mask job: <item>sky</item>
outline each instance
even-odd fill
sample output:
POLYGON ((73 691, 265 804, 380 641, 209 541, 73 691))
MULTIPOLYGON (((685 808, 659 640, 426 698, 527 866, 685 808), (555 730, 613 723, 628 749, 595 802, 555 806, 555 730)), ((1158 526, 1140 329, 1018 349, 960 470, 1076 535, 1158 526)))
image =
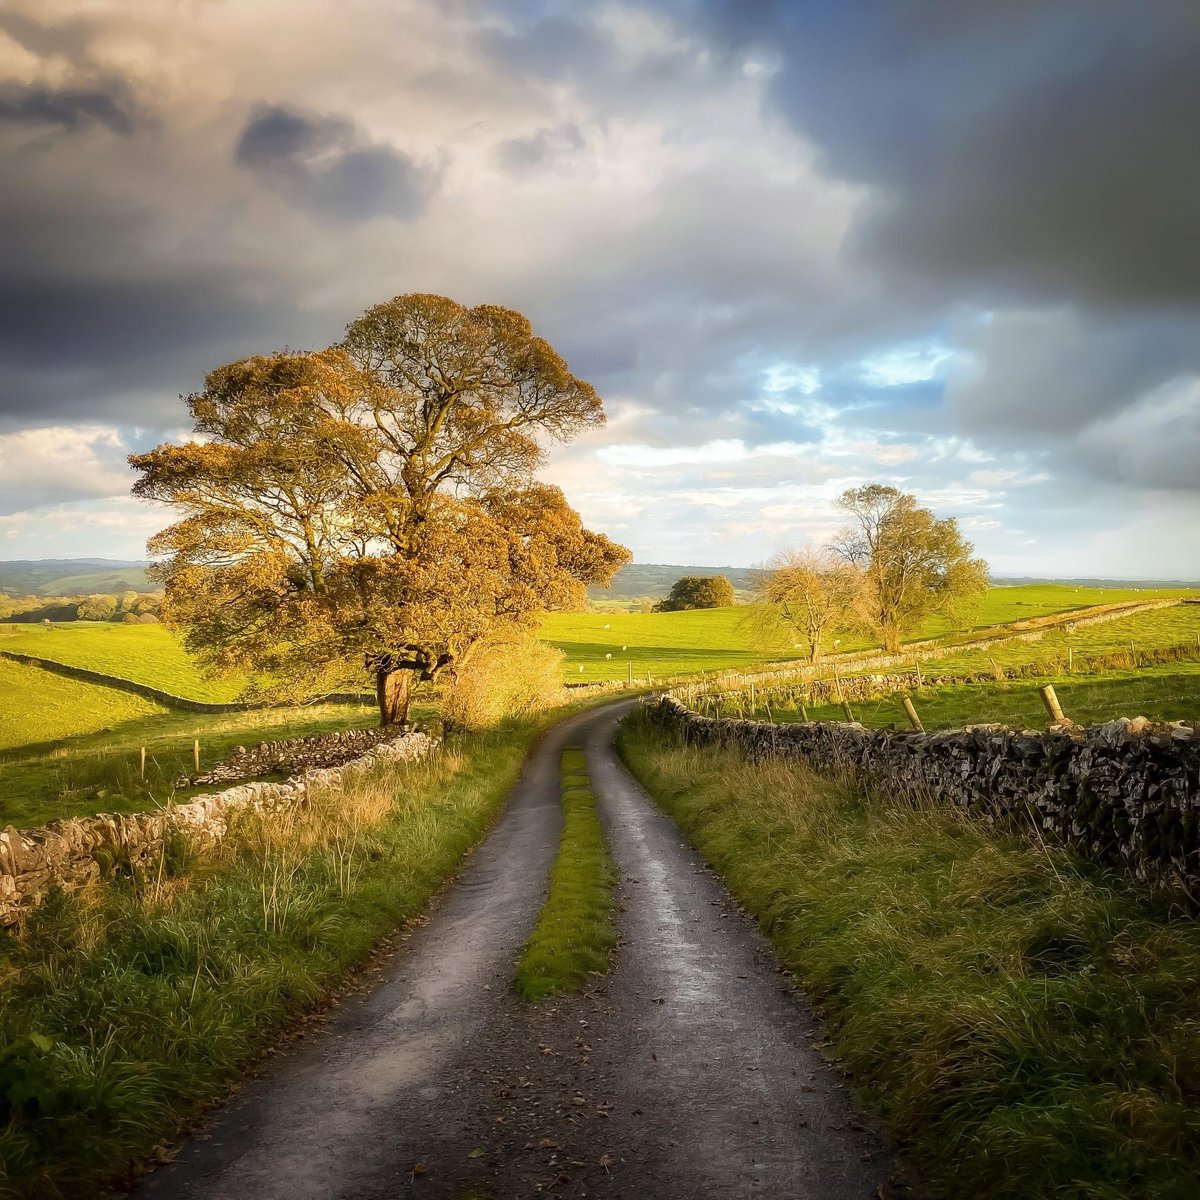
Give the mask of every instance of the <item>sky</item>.
POLYGON ((896 485, 961 525, 998 574, 1194 577, 1200 574, 1200 8, 1191 0, 650 0, 638 4, 500 0, 4 0, 0 7, 0 558, 138 557, 170 514, 131 499, 125 455, 188 434, 182 395, 202 388, 205 372, 250 353, 329 346, 364 308, 406 291, 516 307, 606 399, 608 426, 550 452, 545 471, 591 524, 628 545, 640 562, 747 565, 835 533, 839 492, 872 479, 896 485))

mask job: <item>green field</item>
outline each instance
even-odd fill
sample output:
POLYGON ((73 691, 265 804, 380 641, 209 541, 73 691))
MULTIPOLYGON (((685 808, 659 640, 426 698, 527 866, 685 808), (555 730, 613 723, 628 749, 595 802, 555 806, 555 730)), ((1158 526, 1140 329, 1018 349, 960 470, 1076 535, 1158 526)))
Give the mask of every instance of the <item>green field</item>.
POLYGON ((0 658, 0 756, 16 747, 40 745, 48 748, 78 734, 90 734, 119 725, 166 714, 165 708, 141 697, 101 685, 82 682, 56 675, 31 665, 20 664, 0 658))
MULTIPOLYGON (((576 683, 625 678, 631 662, 634 678, 645 679, 647 671, 658 677, 692 672, 745 669, 767 661, 781 661, 801 657, 801 651, 756 645, 746 607, 655 614, 602 612, 547 614, 542 623, 542 638, 565 653, 567 679, 576 683)), ((1101 604, 1192 594, 1182 590, 1105 589, 1042 584, 991 588, 969 620, 956 624, 934 617, 914 639, 971 631, 1101 604)), ((876 644, 867 636, 846 637, 837 648, 841 651, 869 648, 876 644)))
MULTIPOLYGON (((1057 676, 1000 683, 981 683, 921 688, 912 697, 926 731, 958 728, 969 724, 998 723, 1020 728, 1045 728, 1049 721, 1039 690, 1044 683, 1052 683, 1066 716, 1080 725, 1095 724, 1121 717, 1144 716, 1157 721, 1200 720, 1200 661, 1126 671, 1114 671, 1095 676, 1057 676)), ((802 720, 801 711, 787 696, 757 694, 754 711, 732 698, 723 702, 720 711, 727 715, 741 715, 786 722, 802 720)), ((908 723, 898 695, 852 703, 854 718, 871 729, 895 725, 907 729, 908 723)), ((837 705, 807 706, 808 718, 815 721, 845 721, 843 710, 837 705)))
POLYGON ((50 625, 0 624, 0 650, 19 652, 149 685, 185 699, 219 703, 235 701, 245 686, 245 678, 207 679, 173 634, 162 625, 133 625, 80 621, 50 625))

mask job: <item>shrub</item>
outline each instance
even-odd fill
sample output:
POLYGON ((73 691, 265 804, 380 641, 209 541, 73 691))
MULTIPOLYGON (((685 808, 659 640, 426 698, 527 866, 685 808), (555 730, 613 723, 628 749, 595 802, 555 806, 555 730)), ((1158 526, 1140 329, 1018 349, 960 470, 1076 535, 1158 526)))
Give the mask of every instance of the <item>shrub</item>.
POLYGON ((501 642, 488 643, 477 650, 446 690, 442 706, 443 717, 449 725, 475 729, 491 727, 506 717, 533 714, 563 701, 563 653, 542 643, 532 633, 501 642))
POLYGON ((112 619, 119 607, 115 596, 108 594, 94 594, 89 596, 77 606, 76 613, 79 620, 104 621, 112 619))
POLYGON ((656 605, 654 611, 662 612, 729 607, 735 603, 734 589, 729 579, 724 574, 712 577, 686 576, 676 581, 667 597, 656 605))

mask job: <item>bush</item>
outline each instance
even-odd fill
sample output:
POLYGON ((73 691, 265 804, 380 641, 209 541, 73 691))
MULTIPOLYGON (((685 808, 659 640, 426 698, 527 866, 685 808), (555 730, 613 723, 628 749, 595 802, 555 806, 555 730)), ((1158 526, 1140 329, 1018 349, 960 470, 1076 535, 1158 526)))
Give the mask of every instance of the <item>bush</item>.
POLYGON ((676 581, 667 597, 654 607, 655 612, 665 612, 726 607, 734 605, 735 597, 733 586, 725 575, 709 577, 685 576, 676 581))
POLYGON ((443 715, 448 724, 471 729, 489 728, 507 717, 529 715, 563 702, 563 653, 542 643, 531 633, 501 642, 489 643, 480 647, 446 690, 442 706, 443 715))
POLYGON ((111 620, 117 611, 118 605, 116 597, 109 594, 95 594, 88 597, 77 606, 76 613, 79 620, 104 621, 111 620))

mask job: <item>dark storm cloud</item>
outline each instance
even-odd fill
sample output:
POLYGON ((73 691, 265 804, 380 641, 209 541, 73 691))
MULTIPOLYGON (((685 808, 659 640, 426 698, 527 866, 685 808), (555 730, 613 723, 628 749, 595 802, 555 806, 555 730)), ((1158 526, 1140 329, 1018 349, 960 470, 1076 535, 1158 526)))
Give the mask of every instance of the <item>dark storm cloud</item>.
POLYGON ((177 395, 201 387, 205 372, 241 354, 260 352, 288 341, 299 346, 307 333, 313 344, 323 344, 338 332, 339 320, 319 314, 288 314, 286 288, 281 286, 273 300, 234 275, 199 272, 188 277, 87 280, 66 276, 38 281, 0 281, 0 430, 65 419, 112 420, 160 427, 180 422, 185 416, 177 395))
POLYGON ((50 87, 45 85, 8 83, 0 84, 0 121, 8 121, 58 126, 65 130, 76 130, 88 125, 102 125, 121 135, 130 135, 146 119, 123 84, 113 82, 100 87, 50 87))
POLYGON ((827 170, 878 189, 871 216, 859 229, 859 251, 877 263, 910 270, 996 296, 1039 294, 1115 304, 1200 300, 1200 156, 1195 153, 1196 115, 1200 110, 1200 7, 1192 0, 1159 0, 1145 4, 1067 0, 945 4, 942 0, 902 0, 888 5, 832 4, 825 0, 783 0, 773 5, 719 4, 712 16, 717 35, 781 56, 772 96, 779 108, 821 145, 827 170))
POLYGON ((254 113, 240 135, 235 152, 235 161, 275 184, 290 202, 352 222, 383 215, 409 219, 422 212, 434 188, 434 176, 405 154, 390 146, 363 144, 352 122, 344 117, 305 113, 284 105, 262 105, 254 113))

